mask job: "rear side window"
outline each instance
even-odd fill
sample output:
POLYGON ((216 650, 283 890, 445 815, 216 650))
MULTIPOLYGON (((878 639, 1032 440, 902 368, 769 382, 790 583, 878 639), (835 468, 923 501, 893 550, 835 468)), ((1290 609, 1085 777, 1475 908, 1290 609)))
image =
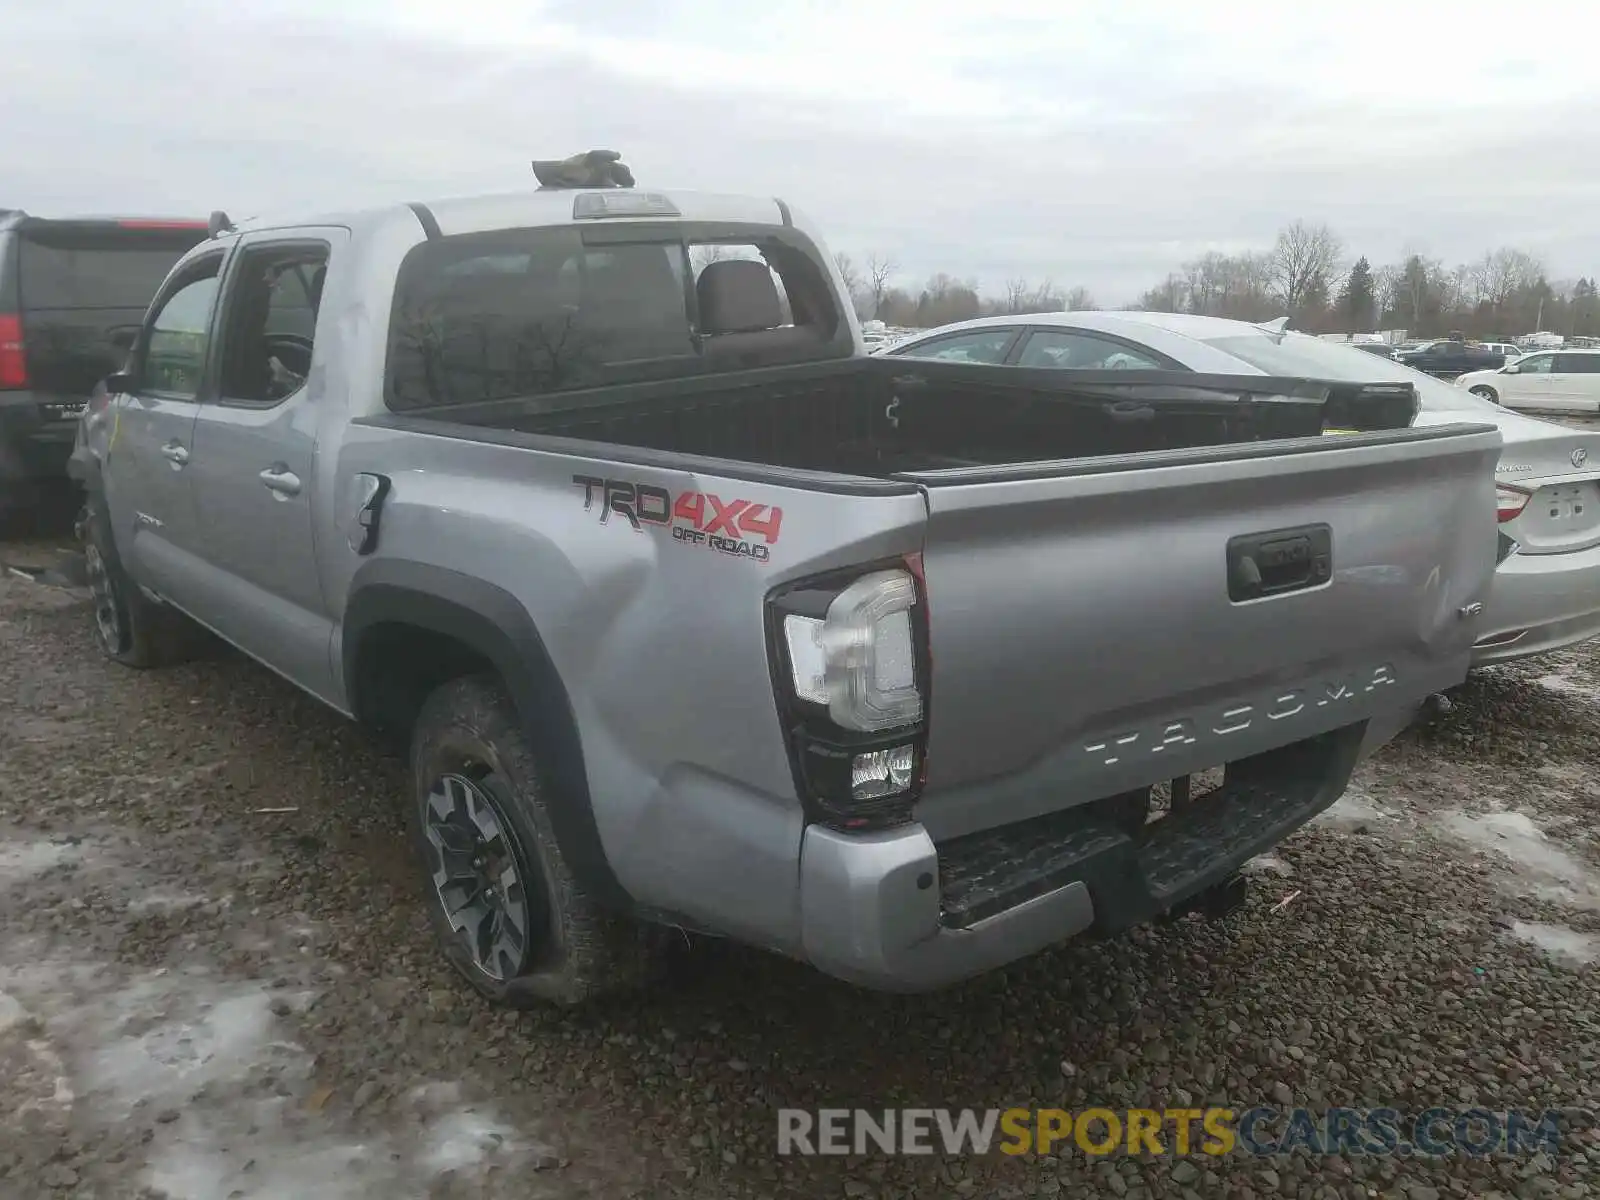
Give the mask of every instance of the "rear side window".
POLYGON ((763 364, 750 356, 789 362, 797 351, 825 357, 838 324, 825 277, 806 254, 794 246, 640 231, 639 240, 586 244, 577 229, 547 227, 436 239, 413 248, 399 271, 392 314, 386 401, 395 411, 550 396, 539 408, 549 411, 578 403, 558 399, 560 394, 610 384, 675 378, 763 364), (724 330, 711 324, 714 315, 743 339, 738 356, 719 355, 724 330), (714 266, 738 260, 744 267, 714 266))
POLYGON ((1556 371, 1566 373, 1600 373, 1600 355, 1586 354, 1564 354, 1559 356, 1556 366, 1556 371))
POLYGON ((175 263, 204 236, 204 232, 175 234, 116 229, 80 232, 69 227, 46 227, 26 232, 18 240, 18 279, 21 303, 28 309, 118 308, 144 310, 175 263))
POLYGON ((893 350, 895 356, 950 361, 995 364, 1003 363, 1007 350, 1017 332, 1016 326, 1000 326, 927 340, 893 350))
POLYGON ((1018 361, 1023 366, 1089 370, 1124 369, 1154 370, 1174 365, 1149 351, 1088 333, 1068 330, 1038 330, 1029 335, 1018 361))

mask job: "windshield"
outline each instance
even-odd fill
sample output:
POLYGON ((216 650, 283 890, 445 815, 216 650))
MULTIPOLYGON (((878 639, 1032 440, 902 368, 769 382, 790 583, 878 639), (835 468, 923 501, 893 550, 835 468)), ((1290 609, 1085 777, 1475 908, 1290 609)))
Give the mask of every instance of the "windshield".
POLYGON ((1416 385, 1422 409, 1429 411, 1474 410, 1500 411, 1497 405, 1398 362, 1302 334, 1288 333, 1280 341, 1266 334, 1254 334, 1205 339, 1207 344, 1232 355, 1269 374, 1353 382, 1408 382, 1416 385))

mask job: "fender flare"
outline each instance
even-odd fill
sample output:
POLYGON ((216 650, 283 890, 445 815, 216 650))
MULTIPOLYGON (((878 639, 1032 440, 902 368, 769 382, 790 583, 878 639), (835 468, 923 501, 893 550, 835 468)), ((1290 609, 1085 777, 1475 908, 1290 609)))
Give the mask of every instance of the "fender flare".
POLYGON ((530 613, 512 594, 493 584, 459 572, 410 560, 374 559, 364 564, 353 578, 342 625, 342 670, 352 712, 360 721, 370 717, 371 705, 361 692, 358 668, 364 632, 381 623, 397 622, 424 628, 459 641, 496 666, 554 789, 548 799, 552 825, 563 857, 582 886, 596 902, 618 911, 630 911, 634 904, 610 868, 595 820, 578 725, 567 691, 530 613))

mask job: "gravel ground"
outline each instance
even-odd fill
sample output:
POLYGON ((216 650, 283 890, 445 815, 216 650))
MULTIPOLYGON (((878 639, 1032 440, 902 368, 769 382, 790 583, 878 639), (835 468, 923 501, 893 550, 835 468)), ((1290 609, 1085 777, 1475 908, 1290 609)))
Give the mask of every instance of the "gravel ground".
MULTIPOLYGON (((697 948, 661 993, 577 1014, 493 1012, 447 972, 431 945, 394 800, 403 790, 401 766, 271 674, 229 653, 168 672, 137 673, 106 664, 93 649, 83 595, 0 574, 0 1195, 168 1198, 560 1197, 1197 1196, 1600 1196, 1600 1140, 1578 1112, 1561 1158, 1220 1160, 925 1158, 778 1159, 776 1107, 1189 1105, 1194 1103, 1584 1108, 1600 1093, 1600 856, 1594 773, 1600 765, 1600 650, 1578 650, 1474 677, 1445 712, 1368 763, 1345 800, 1262 863, 1249 905, 1226 924, 1178 922, 1105 943, 1076 943, 942 995, 908 998, 861 993, 796 965, 732 947, 697 948)), ((0 546, 0 561, 44 564, 46 545, 0 546)))

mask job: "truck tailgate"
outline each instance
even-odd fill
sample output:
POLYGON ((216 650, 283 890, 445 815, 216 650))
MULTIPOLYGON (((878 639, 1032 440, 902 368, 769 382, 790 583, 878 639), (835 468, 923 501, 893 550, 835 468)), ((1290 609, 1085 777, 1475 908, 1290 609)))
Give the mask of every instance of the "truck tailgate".
POLYGON ((929 513, 924 558, 932 664, 926 782, 918 815, 935 837, 955 836, 1200 771, 1398 709, 1465 678, 1476 626, 1474 606, 1486 598, 1495 566, 1495 465, 1501 437, 1490 425, 1459 426, 1236 445, 1064 463, 920 473, 929 513))

